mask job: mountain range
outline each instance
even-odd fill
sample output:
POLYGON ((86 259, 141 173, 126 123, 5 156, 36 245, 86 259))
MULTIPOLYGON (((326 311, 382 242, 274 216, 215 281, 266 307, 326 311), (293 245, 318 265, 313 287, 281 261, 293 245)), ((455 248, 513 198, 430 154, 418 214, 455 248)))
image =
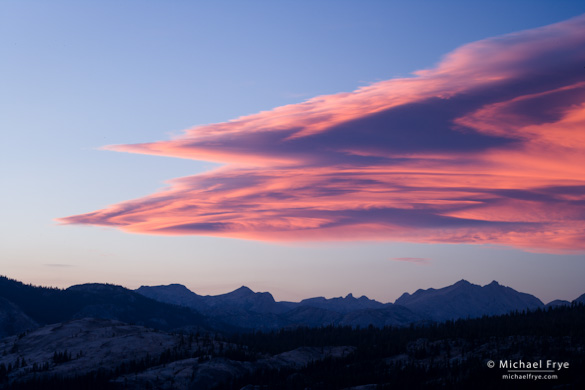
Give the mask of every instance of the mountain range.
MULTIPOLYGON (((160 286, 143 286, 135 290, 108 284, 86 284, 73 286, 63 290, 59 289, 32 286, 4 277, 0 277, 0 337, 8 336, 49 324, 84 318, 97 318, 114 320, 162 330, 241 332, 257 330, 269 330, 302 326, 313 327, 332 325, 345 325, 355 327, 382 326, 402 326, 502 314, 514 311, 532 310, 546 307, 538 298, 502 285, 495 281, 485 286, 476 285, 464 280, 440 289, 420 289, 412 294, 405 293, 393 303, 382 303, 363 296, 357 298, 350 294, 344 297, 330 298, 318 297, 306 299, 299 302, 276 301, 269 292, 255 292, 244 286, 228 293, 214 296, 197 294, 180 284, 160 286)), ((556 300, 546 306, 568 305, 568 301, 556 300)), ((584 294, 574 301, 583 302, 585 298, 584 294)))
MULTIPOLYGON (((214 296, 202 296, 191 291, 184 286, 176 284, 163 286, 143 286, 134 291, 158 301, 188 307, 215 318, 219 321, 229 325, 253 329, 270 329, 294 326, 321 326, 330 324, 356 326, 402 326, 414 323, 434 322, 503 314, 513 311, 532 310, 545 307, 542 301, 532 295, 520 292, 502 285, 495 281, 485 286, 474 285, 464 279, 452 285, 438 289, 419 289, 414 294, 405 293, 393 303, 382 303, 363 296, 356 299, 351 293, 344 297, 330 298, 318 297, 306 299, 299 302, 277 302, 269 292, 255 292, 244 286, 230 293, 214 296)), ((570 305, 568 301, 555 300, 548 305, 570 305)), ((576 301, 584 298, 580 296, 576 301)))
POLYGON ((395 301, 395 304, 404 306, 413 311, 429 317, 436 321, 450 320, 460 318, 473 318, 485 315, 499 315, 515 310, 533 310, 545 306, 539 299, 529 294, 519 292, 509 287, 505 287, 494 281, 482 287, 472 284, 465 280, 461 280, 453 285, 439 289, 418 290, 413 294, 405 293, 395 301))
POLYGON ((87 284, 73 286, 63 290, 29 285, 4 277, 0 277, 0 337, 16 334, 45 325, 89 317, 94 318, 110 319, 137 324, 161 330, 211 328, 210 321, 203 315, 188 308, 156 301, 120 286, 105 284, 87 284))
MULTIPOLYGON (((483 287, 463 280, 443 288, 405 293, 393 303, 383 303, 364 297, 311 298, 296 302, 277 302, 270 293, 253 291, 245 286, 223 295, 201 296, 181 285, 143 286, 136 290, 108 284, 84 284, 61 289, 32 286, 0 276, 0 389, 145 389, 260 389, 254 384, 277 380, 272 388, 303 389, 323 376, 330 382, 337 381, 341 388, 352 390, 376 388, 373 383, 391 380, 400 385, 390 388, 410 388, 414 378, 429 381, 428 368, 439 363, 447 376, 428 382, 452 380, 448 375, 453 365, 465 364, 469 376, 486 374, 484 358, 506 350, 519 356, 544 356, 570 360, 579 366, 585 336, 583 332, 585 293, 571 303, 558 300, 545 305, 535 297, 493 282, 483 287)), ((582 383, 571 377, 566 377, 567 383, 582 383)))

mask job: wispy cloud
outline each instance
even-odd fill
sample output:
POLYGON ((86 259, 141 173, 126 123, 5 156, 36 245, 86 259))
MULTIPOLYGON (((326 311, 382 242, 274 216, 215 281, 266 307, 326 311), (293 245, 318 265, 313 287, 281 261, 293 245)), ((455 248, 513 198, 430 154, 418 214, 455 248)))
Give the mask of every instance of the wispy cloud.
POLYGON ((135 233, 208 235, 263 240, 344 240, 355 239, 508 245, 532 251, 585 251, 585 50, 585 16, 562 23, 468 44, 447 55, 435 68, 416 72, 415 76, 379 82, 352 92, 317 97, 300 104, 289 105, 222 123, 194 127, 175 139, 141 144, 107 146, 109 150, 221 162, 226 165, 211 172, 171 180, 167 189, 143 198, 119 203, 98 211, 59 219, 63 223, 105 225, 135 233))
POLYGON ((430 263, 430 259, 426 258, 408 257, 401 257, 397 258, 392 258, 391 260, 404 262, 408 262, 417 264, 422 265, 427 265, 430 263))
POLYGON ((47 263, 42 265, 49 267, 64 268, 69 267, 73 267, 73 265, 72 264, 54 263, 47 263))

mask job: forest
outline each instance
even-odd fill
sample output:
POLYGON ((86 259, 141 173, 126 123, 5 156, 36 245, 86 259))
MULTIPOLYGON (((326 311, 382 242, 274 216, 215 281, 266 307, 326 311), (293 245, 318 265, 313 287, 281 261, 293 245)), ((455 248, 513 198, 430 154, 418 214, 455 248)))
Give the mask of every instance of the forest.
MULTIPOLYGON (((218 333, 185 333, 180 335, 181 343, 157 356, 150 356, 108 369, 102 368, 88 374, 67 377, 42 375, 43 367, 34 367, 40 374, 26 381, 8 383, 5 379, 13 367, 0 366, 0 380, 4 389, 130 389, 136 388, 113 380, 123 375, 142 372, 149 368, 196 357, 195 365, 218 359, 254 363, 264 358, 303 347, 322 348, 334 346, 351 346, 353 351, 342 357, 329 357, 303 366, 272 369, 261 366, 244 374, 221 377, 207 388, 216 390, 229 389, 341 389, 364 385, 375 385, 375 389, 434 389, 551 388, 551 381, 519 381, 501 379, 506 370, 496 367, 492 369, 485 364, 490 360, 507 360, 512 359, 535 360, 542 359, 569 362, 570 367, 559 373, 553 384, 564 389, 585 388, 585 304, 510 313, 506 315, 451 321, 406 327, 362 328, 331 326, 316 328, 301 327, 268 332, 222 334, 218 333)), ((55 351, 53 364, 61 364, 75 357, 66 351, 55 351)), ((27 364, 19 360, 15 365, 27 364)))

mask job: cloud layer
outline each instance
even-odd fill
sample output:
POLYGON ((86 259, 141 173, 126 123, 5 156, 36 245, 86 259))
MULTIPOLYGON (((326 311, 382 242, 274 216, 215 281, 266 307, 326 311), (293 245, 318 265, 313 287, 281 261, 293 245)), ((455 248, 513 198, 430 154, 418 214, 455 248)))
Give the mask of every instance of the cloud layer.
POLYGON ((128 232, 177 235, 192 234, 263 240, 334 240, 367 239, 435 243, 468 243, 508 245, 532 251, 560 252, 585 250, 585 48, 585 17, 581 16, 558 24, 468 44, 447 55, 435 68, 416 72, 414 77, 382 81, 352 92, 317 97, 300 104, 289 105, 226 122, 194 127, 176 139, 140 144, 107 146, 109 150, 220 162, 225 165, 215 171, 171 180, 167 189, 139 199, 119 203, 97 211, 60 219, 61 223, 112 226, 128 232))

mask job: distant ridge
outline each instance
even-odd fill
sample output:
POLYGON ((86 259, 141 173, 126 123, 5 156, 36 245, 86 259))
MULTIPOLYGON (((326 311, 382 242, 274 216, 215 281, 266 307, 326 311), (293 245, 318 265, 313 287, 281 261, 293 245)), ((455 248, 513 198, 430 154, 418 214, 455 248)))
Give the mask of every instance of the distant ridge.
POLYGON ((351 293, 344 298, 341 297, 328 299, 321 297, 306 299, 302 300, 298 305, 302 305, 338 311, 344 313, 357 310, 374 309, 380 309, 385 307, 385 304, 370 299, 365 296, 356 299, 351 293))
POLYGON ((440 321, 461 318, 472 318, 487 315, 495 315, 504 314, 516 310, 532 310, 544 307, 543 303, 537 298, 532 295, 519 292, 509 287, 505 287, 494 281, 482 287, 471 283, 465 280, 461 280, 454 284, 440 289, 417 290, 414 294, 405 293, 395 301, 395 304, 404 306, 416 312, 427 316, 433 320, 440 321))
POLYGON ((573 301, 575 303, 580 303, 585 304, 585 293, 584 293, 573 301))
POLYGON ((120 286, 94 283, 74 286, 64 290, 26 285, 18 281, 4 277, 0 277, 0 329, 12 334, 18 333, 43 325, 63 322, 86 317, 116 320, 166 330, 185 328, 195 329, 208 327, 202 315, 186 308, 174 305, 170 305, 150 299, 133 291, 120 286))
MULTIPOLYGON (((215 331, 244 332, 255 330, 270 330, 302 326, 313 327, 340 325, 355 327, 365 327, 404 326, 449 320, 503 314, 515 311, 532 310, 545 307, 538 298, 502 285, 495 281, 485 286, 476 285, 464 280, 442 288, 420 289, 413 293, 405 293, 393 303, 382 303, 363 296, 356 298, 352 294, 334 298, 315 297, 296 302, 277 302, 269 292, 256 292, 245 286, 224 294, 216 295, 199 295, 179 283, 161 286, 143 286, 133 291, 117 285, 93 283, 72 286, 65 290, 27 285, 5 277, 0 277, 0 336, 10 335, 51 323, 57 323, 85 317, 115 320, 165 330, 198 329, 215 331)), ((569 302, 556 300, 549 303, 546 307, 571 305, 569 302)), ((572 302, 585 303, 585 293, 572 302)))
POLYGON ((571 305, 571 302, 565 300, 561 300, 557 299, 550 302, 545 305, 546 307, 550 307, 563 306, 571 305))
POLYGON ((545 307, 537 297, 501 285, 495 281, 482 287, 461 279, 453 285, 438 289, 419 289, 414 294, 405 293, 392 304, 375 301, 363 296, 356 299, 351 293, 344 297, 330 298, 318 297, 306 299, 299 302, 276 302, 270 293, 258 293, 244 286, 229 293, 215 296, 201 296, 180 285, 141 287, 136 291, 157 300, 190 307, 230 325, 258 329, 268 329, 295 326, 321 326, 330 324, 356 326, 399 326, 430 321, 442 321, 460 318, 472 318, 487 315, 503 314, 517 310, 532 310, 545 307))
POLYGON ((180 305, 193 308, 197 310, 205 309, 207 306, 204 302, 203 297, 191 291, 186 287, 180 284, 170 284, 172 285, 160 286, 142 286, 135 291, 140 294, 149 298, 162 302, 180 305))

